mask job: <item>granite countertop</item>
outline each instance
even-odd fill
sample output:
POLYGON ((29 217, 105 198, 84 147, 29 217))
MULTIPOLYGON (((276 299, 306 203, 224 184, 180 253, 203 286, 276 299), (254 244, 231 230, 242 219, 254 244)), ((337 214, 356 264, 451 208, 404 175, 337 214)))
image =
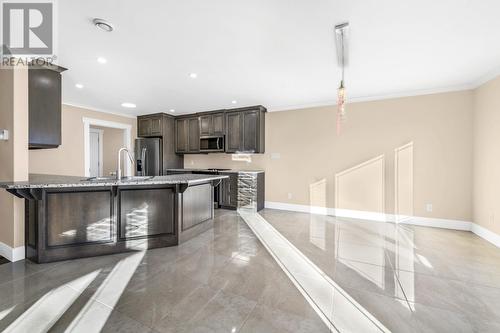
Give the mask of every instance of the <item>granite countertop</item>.
POLYGON ((247 170, 229 169, 225 169, 219 168, 221 169, 213 168, 206 168, 202 169, 192 168, 187 168, 181 169, 183 168, 179 169, 167 169, 167 171, 171 171, 180 172, 184 171, 185 172, 194 172, 192 171, 199 172, 217 170, 222 173, 264 173, 264 170, 247 170))
POLYGON ((182 174, 162 176, 157 176, 147 179, 124 179, 119 181, 112 178, 103 178, 95 180, 91 180, 83 177, 65 176, 51 175, 29 174, 29 181, 17 182, 8 182, 0 183, 0 188, 13 189, 40 188, 80 187, 118 186, 119 185, 157 185, 170 184, 174 185, 179 184, 195 185, 215 180, 228 178, 228 176, 220 175, 204 175, 182 174))

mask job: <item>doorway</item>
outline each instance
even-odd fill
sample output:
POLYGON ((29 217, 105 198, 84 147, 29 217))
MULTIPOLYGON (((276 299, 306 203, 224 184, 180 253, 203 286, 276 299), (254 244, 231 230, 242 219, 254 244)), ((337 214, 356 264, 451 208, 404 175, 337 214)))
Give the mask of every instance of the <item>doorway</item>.
MULTIPOLYGON (((132 141, 132 125, 128 124, 83 117, 84 129, 84 169, 86 177, 91 177, 91 173, 95 174, 97 168, 97 174, 104 176, 111 176, 113 172, 117 169, 116 162, 119 148, 125 147, 131 151, 133 146, 132 141), (95 134, 91 134, 94 129, 103 130, 103 134, 100 140, 103 145, 96 149, 96 140, 98 140, 95 134), (112 141, 116 143, 111 149, 107 149, 107 144, 112 141), (98 158, 95 152, 97 149, 101 152, 98 158), (96 159, 100 163, 98 168, 97 165, 96 159), (114 138, 109 140, 110 136, 114 138), (114 132, 119 134, 111 134, 114 132), (109 167, 105 166, 109 163, 109 167), (94 148, 91 148, 93 144, 94 148)), ((133 170, 131 161, 128 159, 124 159, 123 165, 124 175, 132 175, 133 170)))
POLYGON ((90 128, 89 135, 90 160, 89 173, 90 171, 89 177, 102 177, 103 175, 103 130, 95 128, 90 128))

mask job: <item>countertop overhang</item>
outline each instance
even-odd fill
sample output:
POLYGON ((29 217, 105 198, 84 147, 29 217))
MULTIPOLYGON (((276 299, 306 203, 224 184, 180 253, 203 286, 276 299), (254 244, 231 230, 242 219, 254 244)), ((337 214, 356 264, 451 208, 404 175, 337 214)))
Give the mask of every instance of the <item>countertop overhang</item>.
POLYGON ((170 185, 184 185, 191 186, 224 179, 230 176, 224 175, 182 174, 162 176, 155 176, 149 179, 145 179, 135 180, 131 179, 119 180, 113 179, 91 180, 82 177, 66 176, 51 175, 29 174, 29 181, 13 182, 8 182, 0 183, 0 188, 4 188, 8 190, 29 189, 57 188, 74 187, 96 187, 119 186, 170 185))

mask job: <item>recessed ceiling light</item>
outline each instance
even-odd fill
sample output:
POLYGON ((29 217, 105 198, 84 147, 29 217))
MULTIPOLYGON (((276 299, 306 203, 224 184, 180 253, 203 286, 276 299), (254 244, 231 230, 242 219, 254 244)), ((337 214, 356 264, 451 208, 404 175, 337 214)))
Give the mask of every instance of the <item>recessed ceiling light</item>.
POLYGON ((189 74, 190 78, 194 78, 193 79, 197 78, 197 73, 191 73, 189 74))
POLYGON ((237 102, 238 101, 234 100, 230 103, 235 104, 237 104, 237 102))
POLYGON ((83 89, 84 87, 84 85, 79 83, 75 84, 75 87, 79 89, 83 89))
POLYGON ((103 64, 107 63, 107 59, 103 57, 98 57, 97 60, 99 63, 103 64))
POLYGON ((110 32, 114 30, 114 28, 113 24, 103 19, 96 18, 91 22, 98 28, 107 32, 110 32))
POLYGON ((127 102, 125 102, 121 104, 122 107, 129 108, 136 108, 136 104, 127 102))
POLYGON ((175 109, 171 109, 169 110, 171 113, 175 113, 175 109))

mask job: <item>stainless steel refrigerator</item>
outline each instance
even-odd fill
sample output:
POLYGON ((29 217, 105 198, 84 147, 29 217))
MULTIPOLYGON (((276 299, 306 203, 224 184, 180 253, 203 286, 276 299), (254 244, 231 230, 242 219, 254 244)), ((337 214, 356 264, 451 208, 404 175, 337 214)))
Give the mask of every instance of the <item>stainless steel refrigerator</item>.
POLYGON ((137 138, 135 144, 136 176, 157 176, 162 175, 163 166, 162 149, 162 139, 158 138, 137 138))

